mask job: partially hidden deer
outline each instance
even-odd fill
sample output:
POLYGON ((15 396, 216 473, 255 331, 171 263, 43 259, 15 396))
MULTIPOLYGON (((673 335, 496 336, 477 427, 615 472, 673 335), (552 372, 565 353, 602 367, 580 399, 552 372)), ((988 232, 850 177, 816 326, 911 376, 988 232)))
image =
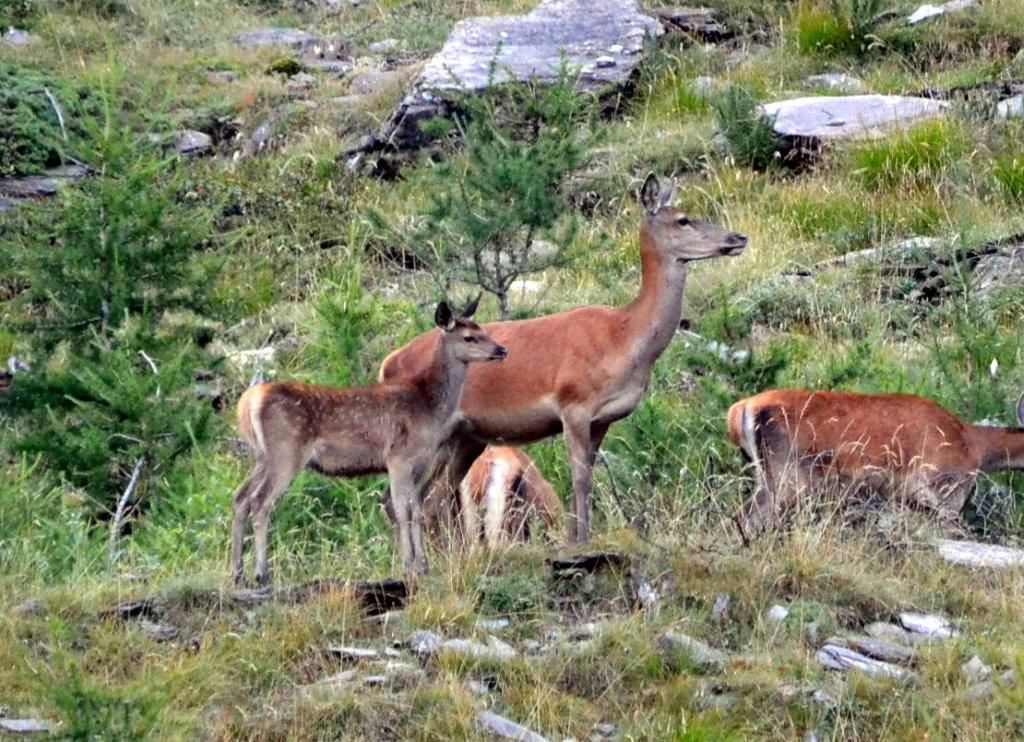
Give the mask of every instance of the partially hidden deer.
POLYGON ((262 383, 247 390, 238 402, 238 424, 253 453, 253 470, 235 494, 231 557, 233 578, 237 584, 243 580, 244 533, 251 519, 255 546, 255 577, 258 584, 269 584, 268 527, 273 506, 298 472, 306 467, 328 476, 351 477, 387 472, 389 478, 398 550, 406 573, 426 572, 427 562, 421 538, 422 520, 419 493, 423 477, 430 469, 459 403, 469 363, 504 360, 507 351, 469 318, 475 305, 458 318, 445 302, 437 306, 431 354, 419 371, 400 380, 358 388, 334 388, 298 383, 262 383))
MULTIPOLYGON (((1024 468, 1024 429, 967 424, 932 401, 918 396, 799 390, 769 390, 731 405, 727 417, 729 436, 756 468, 756 493, 740 508, 736 519, 745 540, 769 526, 826 480, 840 484, 840 492, 851 493, 862 487, 938 512, 945 527, 958 531, 961 511, 973 491, 979 473, 1024 468)), ((1024 396, 1020 398, 1016 411, 1019 424, 1024 427, 1024 396)))
POLYGON ((562 505, 550 483, 544 478, 530 457, 517 447, 491 445, 476 459, 460 485, 459 491, 464 534, 470 547, 482 543, 491 549, 504 544, 527 540, 530 536, 532 519, 538 518, 549 528, 556 527, 562 513, 562 505))
MULTIPOLYGON (((477 366, 470 370, 455 426, 426 499, 427 517, 435 526, 457 520, 458 484, 488 443, 526 444, 563 432, 571 472, 574 501, 573 541, 589 539, 591 482, 596 453, 611 424, 629 415, 637 407, 649 382, 652 366, 669 344, 679 325, 688 263, 742 252, 747 243, 747 237, 699 220, 688 218, 670 205, 675 187, 663 191, 653 173, 643 184, 639 201, 647 213, 640 230, 642 277, 639 295, 625 307, 587 306, 533 319, 485 324, 487 332, 510 350, 510 360, 500 365, 477 366)), ((437 336, 423 335, 386 357, 378 378, 389 383, 421 374, 437 343, 437 336)))

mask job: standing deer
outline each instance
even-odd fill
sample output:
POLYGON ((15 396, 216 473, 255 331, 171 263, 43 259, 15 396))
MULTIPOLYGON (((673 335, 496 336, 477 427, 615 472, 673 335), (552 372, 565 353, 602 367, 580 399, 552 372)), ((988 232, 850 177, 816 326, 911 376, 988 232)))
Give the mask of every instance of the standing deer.
MULTIPOLYGON (((454 429, 424 506, 431 524, 452 519, 458 504, 457 489, 471 464, 491 441, 520 445, 564 432, 574 498, 573 541, 585 541, 589 538, 591 478, 596 453, 611 424, 629 415, 636 408, 647 386, 653 364, 669 344, 679 324, 688 262, 740 253, 746 247, 747 237, 683 215, 670 205, 675 187, 663 192, 653 173, 644 182, 639 199, 647 214, 640 231, 642 278, 639 296, 625 307, 587 306, 535 319, 491 323, 484 328, 510 351, 512 360, 500 365, 476 367, 470 371, 454 429)), ((385 358, 379 379, 390 382, 416 377, 430 360, 438 337, 424 334, 385 358)))
POLYGON ((478 457, 461 483, 459 491, 464 533, 471 549, 480 539, 490 549, 505 543, 529 539, 530 520, 535 514, 549 527, 555 526, 562 512, 562 506, 551 484, 545 479, 529 456, 517 448, 491 445, 478 457))
MULTIPOLYGON (((855 487, 862 486, 904 498, 911 504, 936 510, 948 527, 957 527, 962 508, 973 491, 978 473, 1024 468, 1024 429, 968 425, 935 403, 917 396, 797 390, 770 390, 733 404, 727 413, 729 435, 755 467, 758 482, 755 494, 740 510, 736 518, 745 539, 763 529, 783 511, 794 507, 809 488, 827 478, 855 487)), ((1024 395, 1017 404, 1017 419, 1024 427, 1024 395)))
POLYGON ((238 402, 238 424, 252 451, 254 462, 250 475, 235 494, 232 540, 233 581, 240 583, 243 577, 244 530, 252 518, 256 556, 255 577, 258 584, 270 583, 267 549, 269 518, 276 501, 304 466, 328 476, 349 477, 388 472, 394 508, 398 549, 406 573, 425 573, 427 565, 421 537, 420 482, 430 469, 461 397, 469 362, 502 361, 507 351, 470 319, 474 305, 458 318, 444 301, 436 309, 435 322, 441 331, 435 331, 431 355, 419 372, 399 381, 382 383, 362 388, 331 388, 298 383, 259 384, 246 391, 238 402))

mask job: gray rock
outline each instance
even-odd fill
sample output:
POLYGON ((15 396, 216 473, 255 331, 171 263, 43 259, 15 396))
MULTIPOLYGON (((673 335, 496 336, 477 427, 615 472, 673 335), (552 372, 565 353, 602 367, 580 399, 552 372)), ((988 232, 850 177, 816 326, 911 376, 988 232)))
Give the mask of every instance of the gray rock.
POLYGON ((515 740, 519 742, 548 742, 546 738, 525 727, 489 711, 480 714, 476 720, 476 726, 484 732, 504 739, 515 740))
POLYGON ((411 651, 419 655, 429 655, 435 653, 441 646, 443 642, 442 638, 435 632, 427 630, 419 630, 412 633, 409 638, 407 643, 411 651))
POLYGON ((302 101, 291 104, 287 104, 276 108, 264 117, 248 136, 245 140, 241 154, 245 156, 252 156, 269 151, 277 145, 282 137, 281 130, 290 119, 315 104, 304 105, 302 101))
POLYGON ((49 726, 44 722, 38 719, 32 718, 25 718, 21 719, 0 719, 0 730, 9 734, 40 734, 49 732, 49 726))
POLYGON ((8 211, 14 208, 19 204, 19 200, 14 200, 4 197, 0 197, 0 213, 8 211))
POLYGON ((941 639, 953 638, 960 633, 946 619, 938 615, 907 612, 898 616, 901 625, 908 631, 930 637, 941 639))
POLYGON ((804 82, 808 87, 815 88, 823 88, 833 92, 848 94, 861 93, 864 88, 864 84, 859 78, 843 73, 827 73, 808 77, 804 82))
POLYGON ((932 18, 952 12, 962 11, 972 8, 978 7, 978 0, 951 0, 948 2, 939 6, 927 4, 918 7, 906 20, 908 25, 913 25, 932 18))
MULTIPOLYGON (((972 275, 971 290, 977 298, 988 299, 1008 288, 1020 288, 1024 283, 1024 247, 1014 247, 992 256, 986 256, 978 262, 972 275)), ((937 542, 938 553, 947 561, 953 564, 977 567, 1004 568, 1024 566, 1024 550, 996 545, 965 541, 944 539, 937 542)))
POLYGON ((774 605, 765 613, 765 619, 769 624, 778 625, 785 621, 789 614, 789 610, 785 606, 779 605, 774 605))
POLYGON ((864 632, 869 636, 878 639, 898 642, 905 645, 912 646, 933 643, 936 638, 910 632, 900 626, 883 622, 874 622, 864 627, 864 632))
POLYGON ((56 195, 59 189, 68 184, 76 182, 87 176, 89 172, 87 168, 76 165, 70 165, 48 170, 45 174, 40 175, 4 178, 0 179, 0 197, 6 197, 12 199, 35 199, 46 198, 56 195))
POLYGON ((364 677, 362 681, 365 686, 372 687, 379 687, 385 685, 389 678, 385 675, 370 675, 364 677))
POLYGON ((706 8, 680 7, 665 7, 652 10, 665 25, 668 31, 681 33, 708 42, 718 42, 731 36, 729 30, 715 19, 713 10, 706 8))
POLYGON ((506 618, 500 618, 482 619, 484 618, 476 620, 475 625, 476 627, 484 631, 493 632, 503 631, 509 627, 510 621, 506 618))
POLYGON ((595 638, 599 632, 599 628, 597 624, 593 622, 588 622, 579 625, 572 629, 569 635, 569 639, 576 641, 586 640, 595 638))
POLYGON ((729 658, 727 654, 687 635, 670 631, 663 635, 660 643, 663 651, 672 654, 683 654, 696 666, 718 671, 724 670, 729 658))
POLYGON ((985 664, 978 655, 973 655, 970 660, 963 665, 961 669, 964 676, 968 683, 975 684, 981 683, 989 680, 994 670, 985 664))
POLYGON ((521 647, 524 653, 533 655, 534 654, 538 654, 542 649, 542 644, 538 641, 531 639, 526 639, 521 642, 521 647))
POLYGON ((367 70, 354 75, 349 81, 349 88, 352 93, 365 96, 377 94, 397 86, 407 74, 404 70, 367 70))
POLYGON ((1000 674, 998 680, 988 680, 971 686, 964 691, 964 696, 970 700, 986 700, 993 697, 1002 689, 1015 687, 1018 679, 1015 671, 1009 670, 1000 674))
POLYGON ((889 643, 873 637, 861 636, 851 637, 831 637, 825 640, 825 644, 848 648, 874 659, 895 664, 910 665, 916 660, 916 654, 914 650, 904 645, 889 643))
POLYGON ((602 737, 606 738, 614 736, 618 730, 614 724, 604 723, 595 726, 594 731, 602 737))
POLYGON ((295 93, 306 92, 314 88, 317 82, 316 78, 311 74, 304 72, 299 72, 289 78, 286 84, 288 91, 295 93))
POLYGON ((367 48, 371 52, 375 54, 382 54, 396 49, 401 46, 401 41, 393 38, 387 38, 369 44, 367 48))
POLYGON ((270 47, 285 47, 300 50, 308 49, 323 42, 319 36, 299 29, 274 27, 267 27, 255 29, 235 36, 235 42, 243 48, 252 49, 270 47))
POLYGON ((40 38, 24 30, 9 27, 6 32, 0 34, 0 46, 21 47, 36 43, 40 38))
POLYGON ((211 136, 203 132, 191 130, 187 130, 177 133, 173 140, 172 146, 175 152, 187 157, 199 156, 208 152, 213 149, 213 141, 211 136))
POLYGON ((460 91, 479 92, 493 82, 528 81, 543 84, 556 81, 563 60, 580 73, 575 78, 578 89, 591 91, 623 84, 628 80, 639 61, 645 39, 662 33, 661 23, 638 10, 636 0, 543 0, 526 15, 470 18, 457 23, 441 50, 427 62, 398 108, 378 133, 367 138, 361 146, 351 152, 350 166, 357 166, 363 154, 393 147, 401 150, 422 147, 427 141, 419 127, 421 121, 450 113, 450 97, 460 91), (492 79, 490 70, 493 61, 497 65, 492 79))
POLYGON ((477 680, 471 679, 467 681, 467 687, 473 694, 485 696, 491 694, 491 689, 488 684, 477 680))
POLYGON ((711 613, 711 617, 714 622, 721 622, 726 618, 730 604, 730 596, 727 594, 719 594, 715 599, 711 613))
POLYGON ((344 646, 330 646, 327 650, 329 653, 343 661, 354 662, 374 660, 378 658, 381 654, 375 649, 344 646))
POLYGON ((908 670, 888 662, 873 659, 856 651, 830 644, 826 644, 817 652, 816 656, 820 664, 826 668, 841 671, 857 670, 872 675, 891 677, 901 679, 914 677, 913 673, 908 670))
POLYGON ((1005 119, 1024 117, 1024 94, 1020 94, 997 103, 996 112, 997 117, 1005 119))
POLYGON ((765 104, 759 107, 762 116, 774 117, 773 131, 780 137, 824 141, 876 138, 895 128, 944 115, 948 108, 948 102, 925 98, 883 95, 856 95, 852 96, 833 96, 805 97, 765 104))
POLYGON ((326 74, 342 77, 350 72, 353 68, 353 63, 349 61, 341 59, 328 59, 315 58, 311 59, 304 59, 303 64, 306 68, 326 74))
POLYGON ((518 654, 514 647, 490 635, 486 644, 467 639, 451 639, 443 642, 438 651, 443 651, 473 659, 481 659, 501 662, 505 662, 515 658, 518 654))
POLYGON ((139 622, 139 627, 142 632, 155 642, 166 642, 174 640, 179 635, 179 630, 171 625, 144 620, 139 622))

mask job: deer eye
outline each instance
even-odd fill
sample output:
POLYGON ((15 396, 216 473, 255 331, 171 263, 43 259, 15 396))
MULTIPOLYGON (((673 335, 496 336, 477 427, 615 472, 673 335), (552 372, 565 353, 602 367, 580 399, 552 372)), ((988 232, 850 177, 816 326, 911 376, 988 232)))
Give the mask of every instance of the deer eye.
POLYGON ((690 219, 685 216, 680 216, 677 220, 677 224, 681 226, 686 226, 690 224, 690 219))
POLYGON ((473 343, 477 342, 477 340, 474 336, 470 335, 466 335, 468 336, 464 336, 465 343, 466 342, 473 343))

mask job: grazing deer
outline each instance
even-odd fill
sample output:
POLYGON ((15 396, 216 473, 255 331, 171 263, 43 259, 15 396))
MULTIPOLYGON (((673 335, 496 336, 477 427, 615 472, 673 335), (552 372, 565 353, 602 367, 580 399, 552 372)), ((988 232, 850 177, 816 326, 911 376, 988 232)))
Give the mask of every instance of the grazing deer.
MULTIPOLYGON (((755 494, 738 512, 737 521, 745 540, 765 527, 783 511, 794 507, 807 489, 829 477, 844 484, 876 490, 904 498, 908 503, 936 510, 950 529, 958 526, 960 513, 973 490, 978 473, 1024 468, 1024 429, 968 425, 935 403, 917 396, 796 390, 769 390, 733 404, 727 413, 729 435, 755 467, 758 482, 755 494)), ((1024 427, 1024 395, 1017 404, 1017 419, 1024 427)))
POLYGON ((529 539, 531 516, 536 515, 549 527, 555 526, 562 512, 562 506, 553 488, 525 453, 515 447, 491 445, 474 462, 460 486, 461 511, 467 544, 472 548, 480 539, 490 549, 505 543, 529 539))
MULTIPOLYGON (((510 350, 510 362, 470 369, 455 428, 435 471, 424 509, 432 526, 451 519, 458 505, 457 488, 472 463, 492 441, 520 445, 564 432, 574 497, 573 541, 585 541, 589 538, 591 478, 596 453, 611 424, 634 411, 647 387, 653 364, 669 344, 679 324, 688 262, 740 253, 746 247, 747 237, 683 215, 670 205, 675 187, 663 192, 653 173, 641 188, 640 201, 647 213, 640 231, 642 278, 639 296, 625 307, 587 306, 535 319, 489 323, 484 329, 510 350)), ((438 340, 435 335, 423 335, 388 356, 381 365, 380 380, 392 382, 417 376, 429 361, 438 340)))
POLYGON ((306 467, 329 476, 350 477, 387 472, 393 501, 399 552, 405 572, 423 573, 427 566, 421 538, 420 482, 429 470, 460 400, 469 362, 502 361, 507 351, 469 318, 476 303, 460 317, 454 316, 447 303, 440 303, 434 316, 438 328, 430 359, 418 373, 401 380, 360 388, 331 388, 298 383, 259 384, 246 391, 238 402, 238 423, 253 453, 254 465, 250 475, 235 494, 232 545, 233 579, 239 584, 243 577, 243 542, 246 523, 252 518, 256 557, 255 578, 260 585, 270 581, 267 548, 269 518, 275 503, 299 471, 306 467))

